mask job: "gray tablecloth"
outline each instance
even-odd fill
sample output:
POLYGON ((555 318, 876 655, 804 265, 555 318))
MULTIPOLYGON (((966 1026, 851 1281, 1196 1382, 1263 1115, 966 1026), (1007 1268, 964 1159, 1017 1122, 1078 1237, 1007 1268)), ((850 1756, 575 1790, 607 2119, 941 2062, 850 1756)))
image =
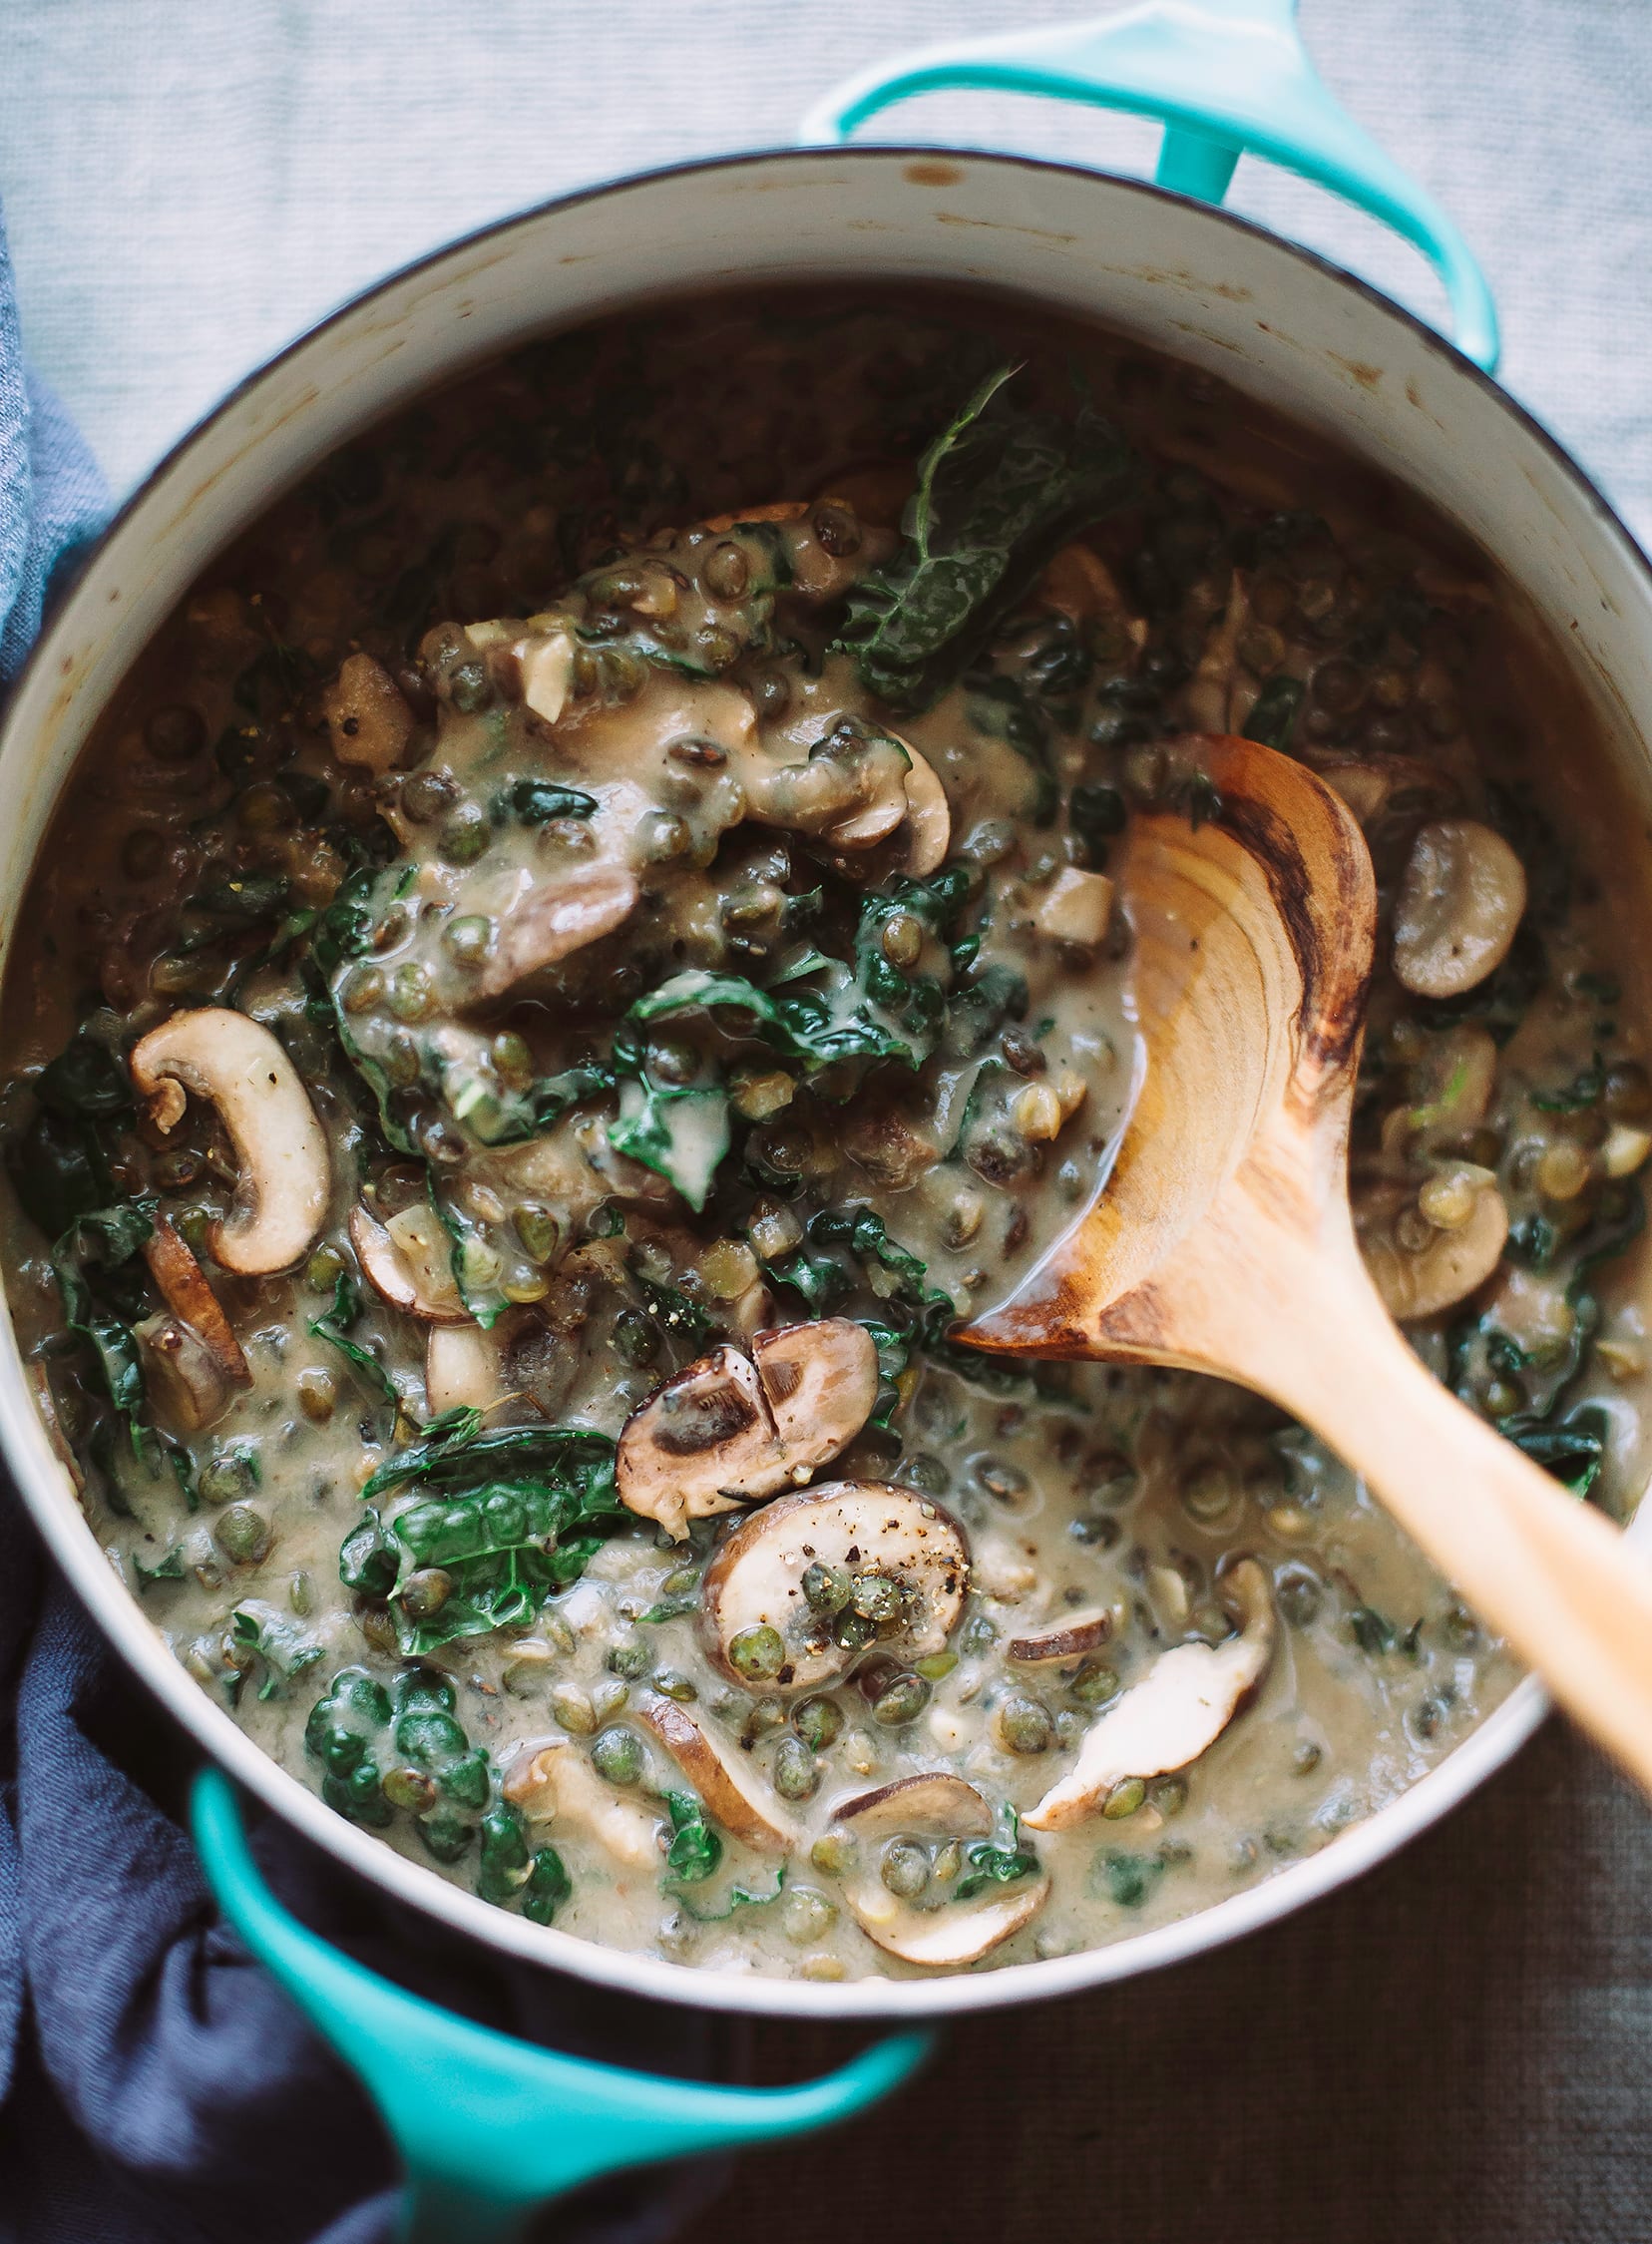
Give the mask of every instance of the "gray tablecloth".
MULTIPOLYGON (((974 2244, 1038 2244, 1051 2235, 1219 2244, 1652 2244, 1652 1824, 1621 1784, 1554 1726, 1447 1826, 1354 1890, 1218 1959, 1083 2001, 962 2027, 929 2081, 851 2136, 749 2162, 695 2244, 743 2233, 828 2244, 865 2227, 974 2244)), ((729 0, 612 0, 589 10, 547 0, 0 0, 0 166, 31 352, 78 416, 119 488, 238 373, 349 289, 447 235, 567 187, 641 164, 784 140, 813 93, 891 45, 1004 24, 990 0, 797 0, 765 9, 729 0)), ((1504 314, 1507 384, 1577 451, 1643 536, 1652 535, 1652 421, 1646 370, 1652 327, 1652 9, 1647 0, 1307 0, 1309 41, 1343 100, 1453 210, 1485 263, 1504 314)), ((1144 129, 1028 103, 952 98, 910 105, 888 129, 910 139, 958 137, 1140 168, 1150 145, 1144 129)), ((1432 285, 1405 249, 1301 185, 1245 164, 1231 201, 1428 309, 1432 285)), ((837 2035, 763 2027, 760 2062, 789 2076, 836 2053, 837 2035)), ((1083 10, 1020 0, 1017 21, 1044 23, 1083 10)))

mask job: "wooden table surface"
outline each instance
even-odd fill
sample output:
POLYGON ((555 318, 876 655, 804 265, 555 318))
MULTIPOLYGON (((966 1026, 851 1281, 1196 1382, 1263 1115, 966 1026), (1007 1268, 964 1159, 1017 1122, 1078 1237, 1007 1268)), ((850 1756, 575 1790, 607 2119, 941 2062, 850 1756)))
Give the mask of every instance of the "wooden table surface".
MULTIPOLYGON (((690 2244, 836 2244, 873 2226, 890 2239, 1005 2244, 1119 2237, 1146 2244, 1641 2244, 1652 2240, 1652 1814, 1579 1739, 1552 1720, 1509 1770, 1395 1862, 1290 1921, 1185 1967, 1064 2002, 975 2018, 947 2030, 936 2060, 917 2084, 851 2129, 748 2158, 688 2232, 690 2244)), ((762 2022, 750 2034, 753 2078, 796 2078, 840 2060, 860 2035, 762 2022)))

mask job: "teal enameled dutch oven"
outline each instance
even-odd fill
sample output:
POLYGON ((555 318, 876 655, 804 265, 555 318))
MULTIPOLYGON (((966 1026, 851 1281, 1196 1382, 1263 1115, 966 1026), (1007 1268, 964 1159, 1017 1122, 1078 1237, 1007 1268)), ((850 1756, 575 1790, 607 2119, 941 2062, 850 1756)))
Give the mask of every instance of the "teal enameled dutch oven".
MULTIPOLYGON (((0 742, 0 891, 8 925, 59 793, 93 722, 147 639, 209 558, 318 458, 407 398, 529 335, 701 284, 858 278, 986 286, 1119 329, 1232 380, 1424 493, 1497 559, 1564 649, 1641 803, 1652 799, 1652 575, 1630 539, 1575 467, 1493 384, 1496 326, 1485 283, 1453 225, 1329 98, 1299 45, 1292 0, 1150 0, 1106 21, 935 50, 868 74, 825 100, 804 128, 806 147, 641 175, 523 214, 382 280, 246 381, 160 466, 110 530, 19 683, 0 742), (1144 115, 1166 125, 1155 186, 979 151, 838 146, 862 121, 905 95, 956 85, 1039 93, 1144 115), (1451 308, 1454 347, 1345 273, 1213 208, 1246 151, 1302 172, 1393 225, 1437 265, 1451 308)), ((1419 1785, 1324 1850, 1200 1915, 1079 1956, 925 1981, 873 1978, 831 1986, 710 1972, 597 1947, 485 1904, 329 1812, 306 1786, 270 1762, 178 1665, 107 1564, 34 1414, 10 1325, 0 1335, 0 1439, 25 1500, 101 1626, 212 1759, 195 1794, 196 1839, 226 1916, 368 2085, 407 2165, 405 2234, 421 2243, 516 2236, 534 2206, 604 2172, 814 2127, 851 2114, 901 2081, 922 2057, 926 2019, 1083 1989, 1189 1957, 1301 1907, 1390 1853, 1481 1782, 1532 1731, 1544 1702, 1529 1681, 1419 1785), (237 1783, 379 1888, 497 1950, 618 1990, 717 2010, 904 2021, 906 2028, 828 2078, 777 2092, 702 2086, 602 2067, 515 2042, 410 1997, 329 1949, 286 1914, 263 1887, 240 1829, 237 1783)))

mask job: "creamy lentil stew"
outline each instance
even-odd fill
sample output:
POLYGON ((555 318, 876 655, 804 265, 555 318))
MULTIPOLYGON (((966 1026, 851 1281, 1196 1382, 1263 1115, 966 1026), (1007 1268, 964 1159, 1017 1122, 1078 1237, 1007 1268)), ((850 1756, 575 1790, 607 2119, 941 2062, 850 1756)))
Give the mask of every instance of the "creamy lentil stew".
POLYGON ((500 1904, 592 1939, 705 1965, 834 1979, 1062 1954, 1192 1911, 1328 1842, 1442 1757, 1510 1686, 1509 1662, 1333 1458, 1261 1403, 1211 1382, 1096 1367, 1005 1367, 959 1345, 956 1323, 1005 1296, 1101 1189, 1139 1065, 1109 852, 1138 805, 1213 815, 1196 736, 1240 730, 1302 757, 1356 808, 1378 865, 1384 925, 1352 1154, 1357 1220, 1381 1289, 1439 1375, 1581 1496, 1622 1509, 1638 1452, 1639 1314, 1592 1275, 1637 1232, 1652 1097, 1599 897, 1568 861, 1546 785, 1558 760, 1521 628, 1486 571, 1393 493, 1189 370, 990 304, 784 297, 673 307, 524 349, 351 446, 276 505, 171 618, 104 722, 41 862, 8 970, 4 1109, 11 1298, 50 1427, 112 1562, 198 1681, 337 1809, 500 1904))

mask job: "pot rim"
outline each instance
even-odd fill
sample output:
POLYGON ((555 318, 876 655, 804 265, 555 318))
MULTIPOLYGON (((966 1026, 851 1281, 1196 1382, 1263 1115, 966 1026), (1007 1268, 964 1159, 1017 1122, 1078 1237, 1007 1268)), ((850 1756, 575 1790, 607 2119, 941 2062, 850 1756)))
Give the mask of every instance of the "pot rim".
MULTIPOLYGON (((677 1964, 535 1925, 481 1900, 336 1814, 197 1687, 111 1568, 79 1503, 36 1494, 45 1476, 60 1474, 38 1420, 15 1428, 0 1421, 0 1449, 32 1516, 98 1625, 159 1699, 235 1778, 335 1859, 424 1913, 519 1959, 634 1995, 707 2010, 798 2018, 878 2020, 956 2015, 1073 1993, 1179 1963, 1269 1925, 1335 1890, 1396 1852, 1483 1783, 1530 1737, 1548 1709, 1542 1686, 1529 1675, 1447 1757, 1393 1800, 1313 1854, 1227 1900, 1155 1929, 1062 1958, 927 1979, 870 1978, 821 1984, 677 1964)), ((955 145, 922 142, 760 149, 648 168, 555 196, 460 234, 378 276, 323 313, 231 386, 165 450, 76 558, 77 575, 119 535, 202 437, 291 359, 398 284, 483 244, 631 189, 761 168, 958 162, 1008 172, 1032 172, 1179 206, 1189 219, 1231 227, 1293 258, 1318 278, 1352 291, 1492 399, 1539 448, 1652 594, 1652 561, 1588 475, 1540 421, 1437 329, 1357 275, 1248 219, 1145 182, 1076 164, 955 145)), ((25 684, 58 658, 57 638, 73 598, 72 586, 35 643, 11 690, 0 726, 2 749, 25 684)))

